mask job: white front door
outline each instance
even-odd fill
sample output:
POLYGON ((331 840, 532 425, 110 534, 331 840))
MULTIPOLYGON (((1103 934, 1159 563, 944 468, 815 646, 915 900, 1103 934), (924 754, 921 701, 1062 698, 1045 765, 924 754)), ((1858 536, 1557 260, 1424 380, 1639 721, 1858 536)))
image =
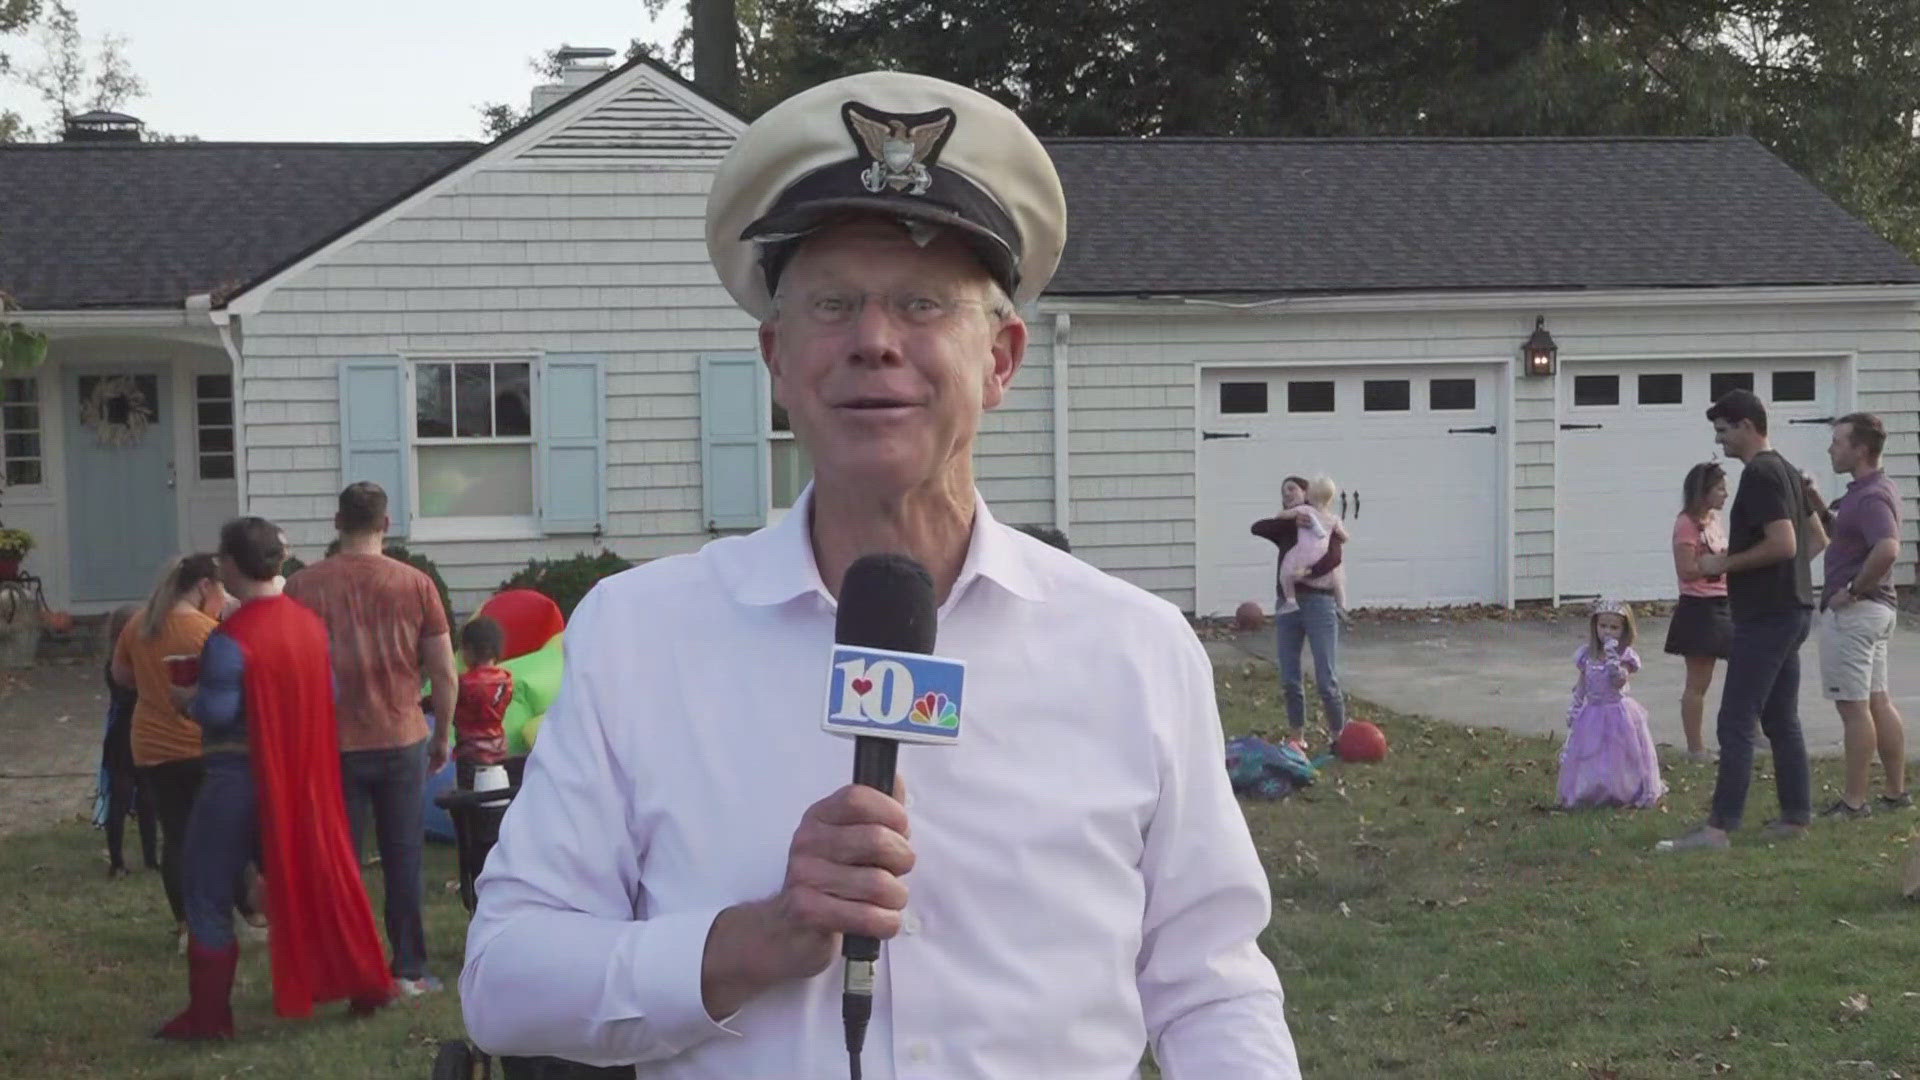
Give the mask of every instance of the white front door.
POLYGON ((1278 512, 1284 476, 1328 474, 1342 489, 1334 507, 1354 537, 1344 552, 1352 606, 1420 606, 1503 601, 1505 378, 1496 366, 1429 365, 1401 367, 1204 368, 1197 458, 1196 613, 1223 615, 1250 599, 1271 611, 1275 596, 1276 548, 1248 531, 1253 522, 1278 512))
POLYGON ((1560 390, 1557 551, 1560 594, 1569 597, 1604 595, 1637 601, 1676 597, 1678 587, 1671 552, 1671 527, 1681 508, 1683 478, 1694 463, 1716 459, 1727 471, 1730 496, 1737 488, 1742 463, 1722 457, 1704 413, 1714 399, 1735 386, 1754 390, 1767 404, 1771 443, 1792 465, 1813 475, 1828 498, 1838 493, 1826 456, 1832 419, 1843 410, 1845 365, 1833 359, 1679 359, 1621 362, 1562 362, 1560 390))

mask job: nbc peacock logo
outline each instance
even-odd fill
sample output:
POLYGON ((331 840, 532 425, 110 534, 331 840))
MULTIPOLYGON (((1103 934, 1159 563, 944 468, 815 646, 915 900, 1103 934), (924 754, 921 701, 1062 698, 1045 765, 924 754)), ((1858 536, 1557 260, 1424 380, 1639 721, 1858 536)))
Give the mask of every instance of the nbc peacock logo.
POLYGON ((916 699, 908 716, 909 722, 922 726, 949 728, 957 728, 959 721, 958 707, 943 693, 929 692, 916 699))

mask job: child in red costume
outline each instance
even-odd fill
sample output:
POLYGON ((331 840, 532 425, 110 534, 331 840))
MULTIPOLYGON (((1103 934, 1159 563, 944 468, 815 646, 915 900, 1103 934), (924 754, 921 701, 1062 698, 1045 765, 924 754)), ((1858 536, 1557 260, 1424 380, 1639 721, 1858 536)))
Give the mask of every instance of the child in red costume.
POLYGON ((474 772, 479 766, 500 764, 508 758, 503 718, 515 692, 513 674, 496 665, 503 647, 504 633, 498 621, 484 615, 475 617, 460 630, 460 645, 467 670, 460 676, 454 721, 455 741, 453 756, 457 764, 457 787, 472 791, 474 772))
POLYGON ((391 1000, 393 988, 348 829, 341 784, 327 632, 317 615, 281 594, 277 573, 286 553, 278 528, 261 518, 240 518, 222 528, 219 553, 222 583, 245 603, 209 638, 200 658, 198 682, 176 692, 202 727, 207 771, 188 826, 184 881, 189 930, 189 1007, 156 1034, 169 1039, 231 1038, 234 1032, 230 998, 239 949, 231 927, 234 881, 257 845, 262 859, 273 926, 270 942, 276 1014, 286 1018, 306 1017, 316 1003, 346 998, 357 1015, 367 1013, 391 1000))

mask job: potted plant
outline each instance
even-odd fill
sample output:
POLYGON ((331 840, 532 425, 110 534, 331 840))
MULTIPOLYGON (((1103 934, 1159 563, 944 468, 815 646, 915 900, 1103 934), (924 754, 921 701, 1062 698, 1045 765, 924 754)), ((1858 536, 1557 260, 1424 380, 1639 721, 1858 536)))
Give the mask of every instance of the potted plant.
POLYGON ((34 536, 23 529, 0 527, 0 580, 14 579, 18 577, 21 560, 35 547, 34 536))

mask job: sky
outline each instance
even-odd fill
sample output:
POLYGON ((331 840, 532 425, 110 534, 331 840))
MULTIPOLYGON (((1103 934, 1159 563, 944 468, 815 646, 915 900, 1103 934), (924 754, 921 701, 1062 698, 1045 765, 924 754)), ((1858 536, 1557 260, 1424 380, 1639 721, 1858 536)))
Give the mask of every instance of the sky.
MULTIPOLYGON (((643 0, 117 0, 68 0, 91 47, 107 32, 124 36, 132 68, 147 83, 147 93, 122 108, 155 131, 212 140, 285 141, 418 141, 482 139, 478 106, 491 101, 525 107, 534 84, 544 81, 529 68, 529 60, 561 44, 624 50, 632 38, 668 44, 681 26, 685 0, 674 0, 658 20, 648 18, 643 0)), ((47 110, 27 89, 0 81, 0 107, 18 111, 37 127, 46 125, 47 110)), ((39 51, 34 40, 14 37, 4 45, 17 64, 31 63, 39 51)))

